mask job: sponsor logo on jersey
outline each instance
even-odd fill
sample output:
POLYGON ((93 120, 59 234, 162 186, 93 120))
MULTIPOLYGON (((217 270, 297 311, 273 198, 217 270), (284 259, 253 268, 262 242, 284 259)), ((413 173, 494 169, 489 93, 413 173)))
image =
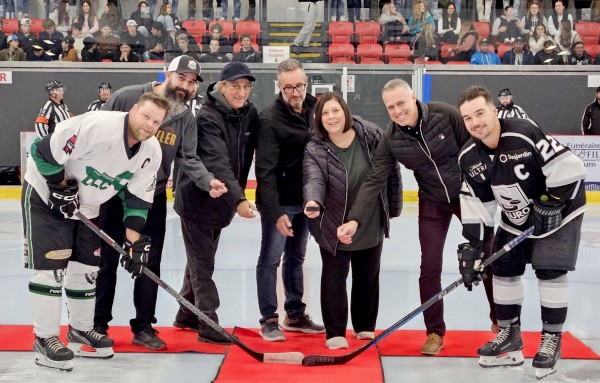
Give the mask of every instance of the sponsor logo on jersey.
POLYGON ((498 157, 501 163, 505 163, 509 161, 519 161, 526 158, 530 157, 534 154, 532 152, 526 149, 504 153, 501 153, 498 157))
POLYGON ((76 135, 73 135, 72 137, 68 139, 63 149, 64 152, 68 155, 73 151, 76 141, 77 138, 76 135))
POLYGON ((71 249, 62 249, 60 250, 55 250, 48 252, 45 254, 45 258, 55 260, 60 260, 67 259, 71 257, 72 251, 71 249))
POLYGON ((125 188, 125 187, 129 181, 133 177, 133 173, 126 171, 120 174, 115 177, 112 177, 106 173, 102 173, 95 169, 87 165, 86 170, 86 177, 81 181, 83 185, 97 188, 101 190, 105 190, 112 185, 117 192, 125 188))
POLYGON ((478 162, 470 167, 468 173, 468 175, 472 178, 474 178, 481 174, 481 178, 485 179, 484 175, 482 174, 487 168, 488 167, 481 162, 478 162))
POLYGON ((530 201, 518 183, 508 185, 492 185, 492 190, 494 194, 496 201, 500 204, 504 214, 512 223, 518 226, 524 224, 528 219, 530 211, 530 201))

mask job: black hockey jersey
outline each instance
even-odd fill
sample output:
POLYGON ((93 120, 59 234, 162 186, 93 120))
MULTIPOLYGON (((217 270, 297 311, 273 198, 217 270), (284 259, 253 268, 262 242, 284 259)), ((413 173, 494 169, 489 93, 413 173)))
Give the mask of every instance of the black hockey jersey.
MULTIPOLYGON (((530 215, 532 208, 532 201, 543 194, 550 194, 566 204, 563 210, 563 225, 585 211, 585 189, 583 183, 586 175, 583 162, 566 147, 560 144, 554 137, 547 135, 531 120, 516 118, 500 119, 501 134, 497 148, 492 153, 478 140, 472 138, 465 144, 459 156, 459 164, 464 177, 460 196, 463 234, 470 242, 481 245, 494 230, 494 217, 498 204, 501 209, 500 227, 511 233, 518 235, 530 226, 530 215)), ((558 229, 539 236, 545 237, 558 229)))

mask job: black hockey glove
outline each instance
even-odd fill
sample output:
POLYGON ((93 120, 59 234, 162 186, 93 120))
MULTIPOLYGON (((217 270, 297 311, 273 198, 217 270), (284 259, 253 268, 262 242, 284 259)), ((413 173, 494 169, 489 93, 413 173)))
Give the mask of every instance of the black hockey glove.
POLYGON ((468 243, 463 243, 458 246, 457 252, 459 263, 459 269, 463 279, 463 282, 468 291, 472 291, 472 284, 478 285, 480 280, 481 281, 487 277, 483 270, 478 270, 484 256, 484 252, 473 247, 468 243))
POLYGON ((78 185, 76 180, 68 180, 66 188, 59 185, 47 183, 49 189, 48 204, 50 209, 62 215, 67 219, 72 217, 78 210, 80 206, 78 195, 78 185))
POLYGON ((559 200, 543 195, 534 200, 533 205, 533 211, 532 218, 533 216, 534 235, 541 235, 560 227, 562 220, 562 211, 566 205, 559 200))
POLYGON ((147 263, 151 245, 151 237, 142 234, 139 239, 132 243, 126 238, 122 248, 127 252, 128 256, 122 255, 120 261, 121 265, 130 273, 132 274, 132 278, 140 277, 143 273, 143 270, 147 263))

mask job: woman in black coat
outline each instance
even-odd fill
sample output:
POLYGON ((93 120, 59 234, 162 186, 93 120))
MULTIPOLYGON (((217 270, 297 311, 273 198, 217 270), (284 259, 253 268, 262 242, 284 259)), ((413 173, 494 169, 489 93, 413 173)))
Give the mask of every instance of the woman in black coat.
POLYGON ((303 165, 305 213, 309 218, 309 230, 319 245, 323 264, 321 279, 321 307, 326 333, 326 346, 331 349, 349 348, 345 336, 348 318, 348 302, 346 288, 346 280, 352 264, 352 286, 350 312, 355 336, 359 339, 373 339, 378 311, 379 293, 379 275, 383 238, 389 234, 389 218, 400 215, 401 203, 399 165, 388 181, 388 189, 381 192, 378 207, 373 210, 373 214, 362 222, 351 244, 341 244, 337 238, 337 227, 345 223, 347 212, 357 195, 363 180, 370 171, 375 150, 384 132, 376 125, 351 114, 347 105, 338 93, 326 93, 320 98, 315 107, 314 134, 305 148, 303 165), (388 203, 388 191, 392 203, 388 203))

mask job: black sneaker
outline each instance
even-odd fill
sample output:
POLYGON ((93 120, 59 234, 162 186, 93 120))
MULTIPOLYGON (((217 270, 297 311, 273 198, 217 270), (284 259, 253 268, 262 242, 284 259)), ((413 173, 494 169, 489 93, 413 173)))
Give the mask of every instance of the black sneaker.
POLYGON ((300 54, 300 46, 296 45, 291 45, 290 48, 290 52, 294 54, 300 54))
POLYGON ((199 323, 198 319, 193 318, 195 319, 188 318, 181 316, 178 314, 175 318, 174 323, 173 321, 173 326, 182 330, 190 330, 195 332, 199 332, 199 323))
POLYGON ((197 338, 197 342, 202 342, 220 345, 228 345, 233 342, 226 336, 210 327, 206 326, 202 326, 199 331, 199 334, 197 338))
POLYGON ((322 325, 314 323, 311 318, 308 314, 302 314, 300 317, 291 319, 286 315, 282 324, 281 327, 286 330, 289 331, 301 332, 311 334, 316 334, 325 333, 325 327, 322 325))
POLYGON ((132 344, 136 345, 143 346, 147 349, 152 350, 163 350, 167 348, 167 346, 165 342, 157 336, 158 331, 152 328, 153 327, 149 327, 134 335, 132 340, 132 344))

